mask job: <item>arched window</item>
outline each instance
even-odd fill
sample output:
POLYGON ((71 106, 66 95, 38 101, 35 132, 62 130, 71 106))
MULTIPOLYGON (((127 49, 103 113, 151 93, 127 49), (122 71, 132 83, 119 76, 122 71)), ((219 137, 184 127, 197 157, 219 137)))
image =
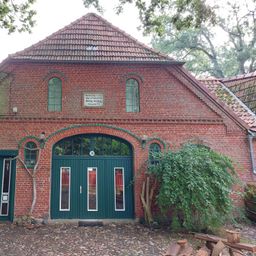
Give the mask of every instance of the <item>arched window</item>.
POLYGON ((128 142, 116 137, 102 134, 80 134, 82 135, 77 135, 65 138, 61 140, 54 145, 53 152, 55 156, 69 156, 71 155, 80 156, 78 155, 87 156, 132 156, 132 151, 131 147, 128 142))
POLYGON ((139 85, 137 81, 138 80, 132 79, 128 79, 126 82, 126 112, 139 112, 140 110, 140 106, 139 89, 139 85))
POLYGON ((48 111, 61 111, 62 109, 62 82, 59 78, 53 77, 55 78, 51 78, 48 83, 48 111))
POLYGON ((155 143, 151 143, 153 144, 150 144, 149 149, 149 161, 150 165, 155 165, 159 163, 160 162, 156 159, 154 154, 159 153, 161 152, 161 148, 159 144, 155 143))
POLYGON ((25 146, 24 154, 25 156, 25 163, 28 168, 33 168, 35 166, 37 159, 37 145, 33 142, 27 142, 25 146))

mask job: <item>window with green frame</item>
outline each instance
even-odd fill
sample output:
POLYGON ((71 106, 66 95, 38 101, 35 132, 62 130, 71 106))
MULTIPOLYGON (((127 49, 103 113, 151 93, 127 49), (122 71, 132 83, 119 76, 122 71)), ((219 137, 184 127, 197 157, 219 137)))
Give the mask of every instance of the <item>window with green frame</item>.
POLYGON ((59 78, 53 77, 55 78, 51 78, 48 83, 48 111, 54 112, 58 112, 62 110, 62 82, 59 78))
POLYGON ((155 158, 157 157, 154 155, 161 152, 161 148, 159 144, 157 143, 152 143, 151 145, 150 143, 149 150, 149 164, 151 165, 155 165, 159 163, 159 160, 155 158))
POLYGON ((138 80, 132 79, 128 79, 126 82, 126 112, 139 112, 140 110, 140 102, 139 89, 139 85, 137 81, 138 80))
POLYGON ((95 152, 95 156, 131 156, 132 152, 131 145, 130 147, 129 143, 117 137, 100 134, 80 134, 82 135, 77 135, 65 138, 60 141, 56 143, 53 149, 54 156, 71 155, 77 155, 89 156, 91 151, 95 152))
POLYGON ((33 142, 27 142, 25 145, 24 155, 25 157, 25 163, 28 168, 34 168, 35 165, 37 160, 37 145, 33 142))

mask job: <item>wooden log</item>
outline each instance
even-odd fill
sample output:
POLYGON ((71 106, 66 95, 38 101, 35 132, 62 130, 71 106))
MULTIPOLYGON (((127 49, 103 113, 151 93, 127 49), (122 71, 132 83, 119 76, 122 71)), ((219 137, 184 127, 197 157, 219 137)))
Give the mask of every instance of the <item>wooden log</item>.
POLYGON ((231 249, 230 247, 229 252, 229 254, 232 256, 243 256, 244 255, 242 251, 235 249, 231 249))
POLYGON ((203 247, 199 249, 195 255, 196 256, 210 256, 211 254, 211 250, 210 250, 205 246, 203 246, 203 247))
POLYGON ((186 246, 180 250, 178 256, 191 256, 193 253, 193 248, 190 246, 188 245, 186 246))
POLYGON ((216 243, 221 240, 224 244, 229 246, 230 247, 235 249, 244 250, 254 253, 256 253, 256 245, 249 244, 245 243, 235 243, 235 244, 227 242, 227 239, 223 239, 223 238, 211 235, 203 234, 199 234, 199 233, 194 235, 195 238, 198 239, 202 240, 216 243))
POLYGON ((232 230, 224 230, 226 231, 227 241, 227 242, 232 243, 239 243, 240 241, 240 232, 232 230))
POLYGON ((165 254, 163 255, 166 256, 177 256, 179 252, 181 247, 180 245, 176 243, 173 243, 169 245, 167 250, 165 254))
POLYGON ((223 250, 226 246, 220 239, 215 245, 212 252, 211 256, 219 256, 223 250))
POLYGON ((206 241, 206 247, 211 251, 212 251, 216 243, 208 241, 206 241))
POLYGON ((174 243, 170 244, 164 256, 191 256, 193 253, 193 248, 188 244, 186 239, 182 240, 178 240, 177 243, 174 243))

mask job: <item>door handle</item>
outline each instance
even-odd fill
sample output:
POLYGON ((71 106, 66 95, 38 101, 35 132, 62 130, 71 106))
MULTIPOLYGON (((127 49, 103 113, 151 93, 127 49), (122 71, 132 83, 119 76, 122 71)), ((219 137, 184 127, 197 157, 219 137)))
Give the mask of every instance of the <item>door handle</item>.
POLYGON ((82 194, 82 186, 80 184, 80 194, 82 194))

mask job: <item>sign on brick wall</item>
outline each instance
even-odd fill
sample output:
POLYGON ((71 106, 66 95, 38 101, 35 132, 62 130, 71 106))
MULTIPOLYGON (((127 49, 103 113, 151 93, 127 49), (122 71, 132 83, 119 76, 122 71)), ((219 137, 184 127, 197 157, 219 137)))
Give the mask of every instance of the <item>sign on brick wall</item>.
POLYGON ((84 107, 103 107, 104 105, 104 97, 103 93, 84 93, 84 107))

